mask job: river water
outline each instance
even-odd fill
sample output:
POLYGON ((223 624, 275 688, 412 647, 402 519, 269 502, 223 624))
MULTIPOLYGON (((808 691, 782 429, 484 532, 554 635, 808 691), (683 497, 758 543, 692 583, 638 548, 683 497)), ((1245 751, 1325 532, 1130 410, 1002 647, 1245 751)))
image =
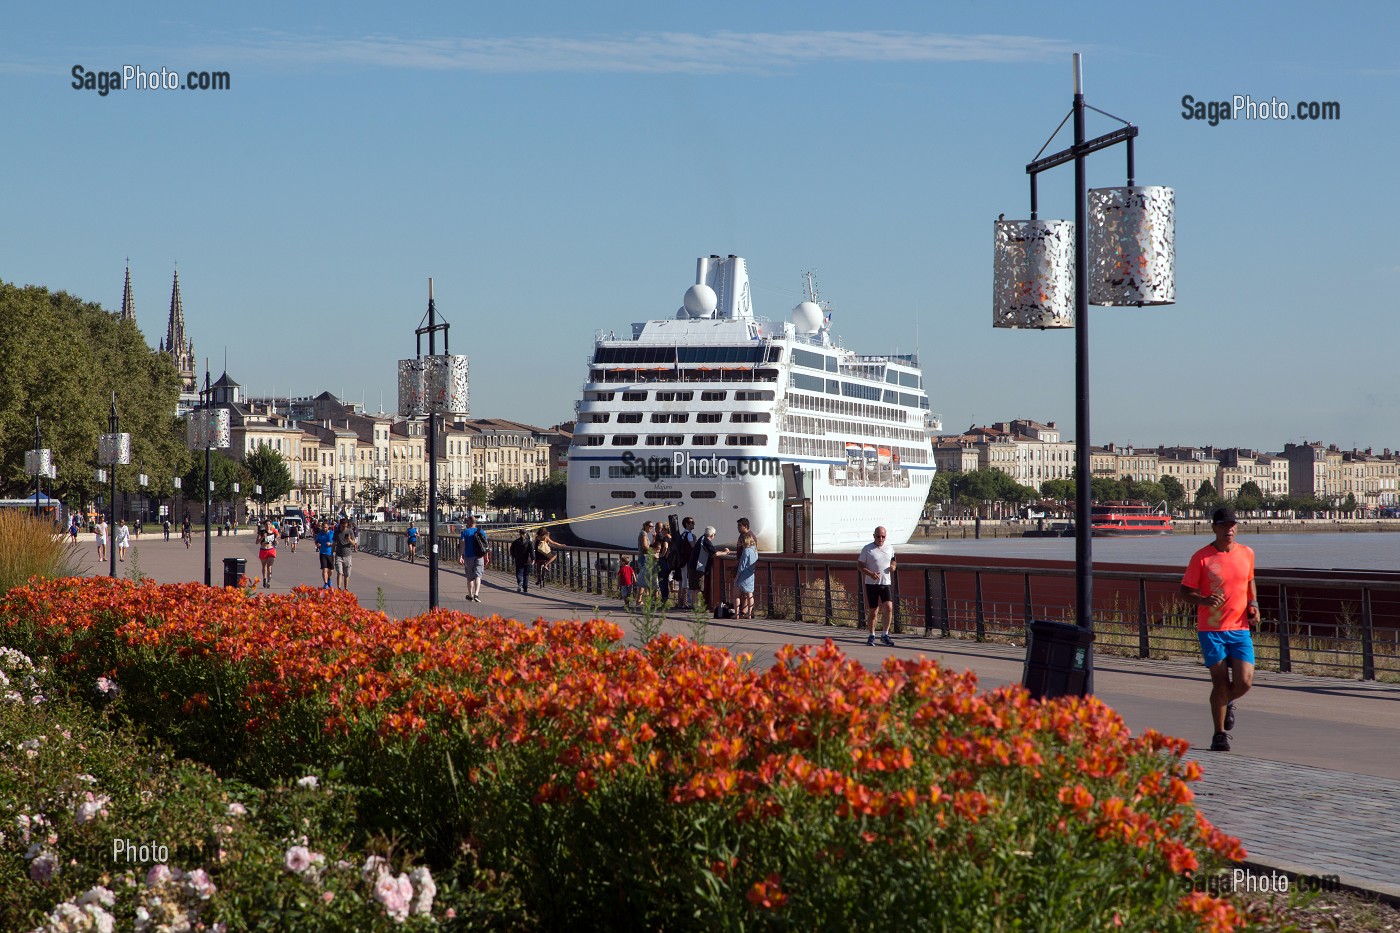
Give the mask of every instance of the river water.
MULTIPOLYGON (((1275 569, 1350 569, 1400 571, 1400 533, 1343 533, 1251 534, 1241 531, 1236 540, 1255 549, 1256 568, 1261 571, 1275 569)), ((903 552, 962 556, 1075 561, 1074 538, 1026 538, 929 540, 917 538, 898 549, 903 552)), ((1095 563, 1131 563, 1183 568, 1193 552, 1211 541, 1210 535, 1176 535, 1135 538, 1094 538, 1092 554, 1095 563)))

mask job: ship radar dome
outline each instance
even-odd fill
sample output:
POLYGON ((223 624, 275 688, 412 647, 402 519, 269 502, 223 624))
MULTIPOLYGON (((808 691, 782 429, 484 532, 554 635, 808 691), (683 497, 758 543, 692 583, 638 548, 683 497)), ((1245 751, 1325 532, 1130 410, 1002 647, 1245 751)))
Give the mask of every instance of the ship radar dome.
POLYGON ((703 318, 710 317, 715 312, 718 302, 716 293, 710 286, 703 284, 698 284, 690 287, 684 295, 683 306, 691 318, 703 318))
POLYGON ((794 308, 792 314, 792 321, 796 330, 800 333, 806 335, 814 334, 820 330, 824 321, 824 314, 820 306, 810 301, 803 301, 794 308))

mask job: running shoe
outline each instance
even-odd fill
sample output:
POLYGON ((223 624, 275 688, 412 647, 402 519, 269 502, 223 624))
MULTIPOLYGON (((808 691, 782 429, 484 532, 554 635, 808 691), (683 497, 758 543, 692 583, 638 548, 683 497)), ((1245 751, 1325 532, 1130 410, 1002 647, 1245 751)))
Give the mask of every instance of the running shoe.
POLYGON ((875 645, 875 637, 873 633, 868 636, 867 640, 866 645, 872 647, 875 645))
POLYGON ((884 646, 893 647, 896 645, 888 633, 881 634, 881 642, 884 646))
POLYGON ((1212 742, 1210 746, 1210 751, 1222 751, 1227 752, 1231 751, 1230 736, 1227 732, 1219 732, 1214 734, 1212 742))

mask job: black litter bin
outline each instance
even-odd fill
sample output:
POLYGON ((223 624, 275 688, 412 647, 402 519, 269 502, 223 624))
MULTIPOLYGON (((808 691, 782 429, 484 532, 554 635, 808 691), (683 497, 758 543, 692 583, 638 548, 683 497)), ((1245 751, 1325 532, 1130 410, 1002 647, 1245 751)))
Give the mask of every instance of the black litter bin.
POLYGON ((620 558, 615 555, 605 555, 597 557, 595 564, 596 569, 601 572, 617 572, 620 568, 620 558))
POLYGON ((223 581, 223 587, 239 587, 241 578, 245 575, 247 562, 245 558, 233 557, 225 557, 223 561, 224 574, 223 581))
POLYGON ((1065 696, 1086 696, 1091 692, 1092 676, 1092 644, 1094 633, 1073 624, 1044 620, 1034 620, 1028 626, 1027 651, 1022 682, 1033 698, 1050 699, 1065 696))

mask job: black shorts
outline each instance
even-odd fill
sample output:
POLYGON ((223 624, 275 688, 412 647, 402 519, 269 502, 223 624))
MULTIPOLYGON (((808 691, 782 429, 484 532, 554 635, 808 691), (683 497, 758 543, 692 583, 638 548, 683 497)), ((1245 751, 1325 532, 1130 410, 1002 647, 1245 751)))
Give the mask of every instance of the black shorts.
POLYGON ((867 604, 869 608, 877 608, 884 603, 892 602, 891 586, 887 584, 866 583, 865 587, 867 604))
POLYGON ((319 565, 322 570, 334 570, 334 560, 333 555, 327 554, 319 554, 319 565))

